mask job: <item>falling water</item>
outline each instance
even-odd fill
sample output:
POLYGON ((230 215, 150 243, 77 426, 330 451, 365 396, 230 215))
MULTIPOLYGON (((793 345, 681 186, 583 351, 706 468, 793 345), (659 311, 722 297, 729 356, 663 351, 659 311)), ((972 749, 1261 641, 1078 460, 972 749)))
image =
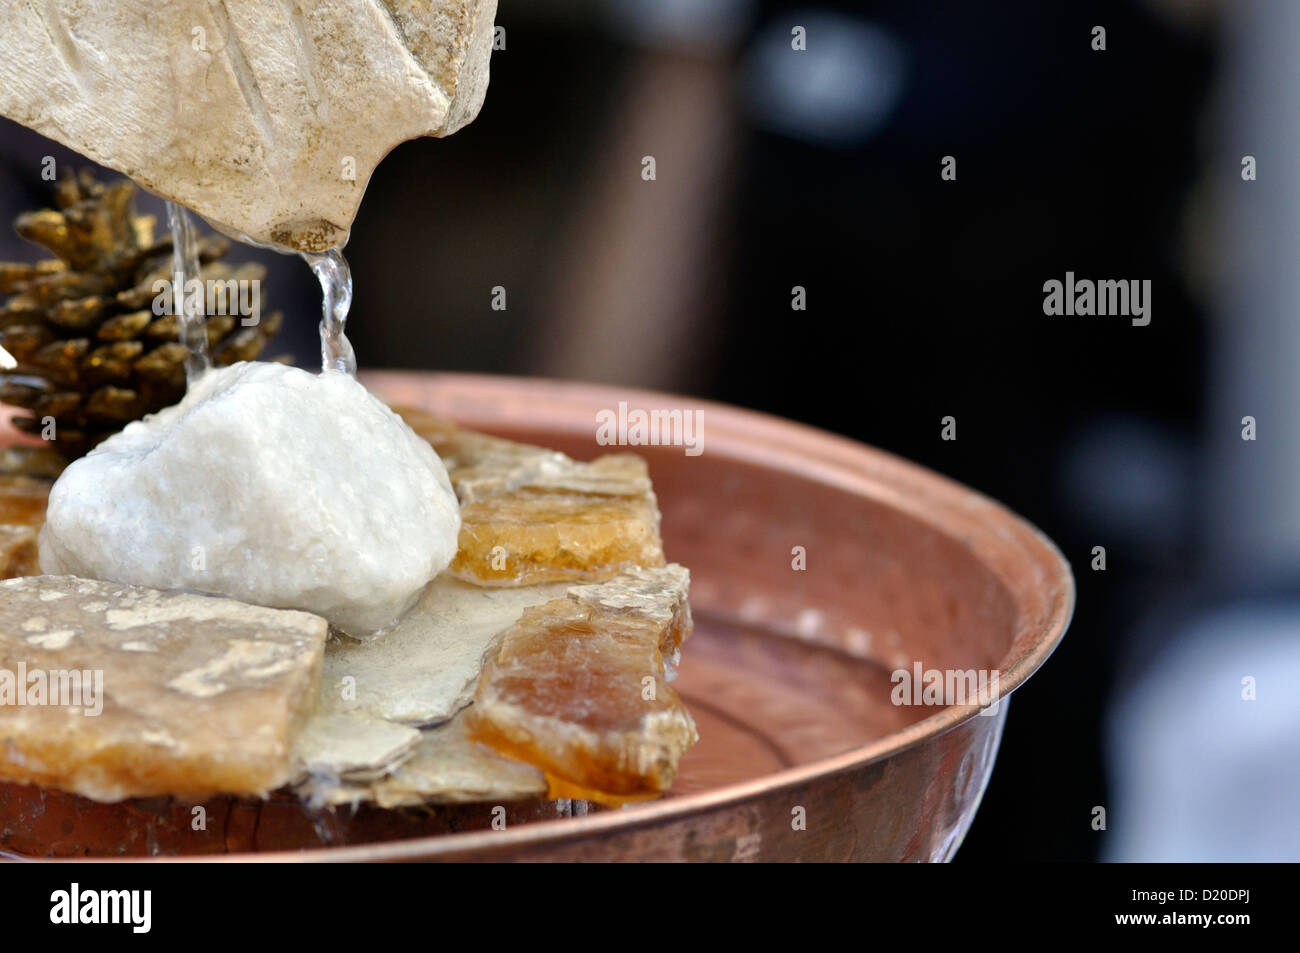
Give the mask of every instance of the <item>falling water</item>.
MULTIPOLYGON (((201 278, 198 256, 198 230, 187 208, 169 200, 166 204, 169 224, 173 240, 173 309, 178 317, 178 339, 187 351, 185 362, 187 382, 192 383, 211 367, 205 323, 204 306, 194 307, 185 291, 187 280, 201 278)), ((200 295, 200 301, 206 301, 206 295, 200 295)))
MULTIPOLYGON (((352 279, 349 265, 338 248, 321 253, 298 252, 318 278, 323 293, 322 318, 320 326, 322 370, 336 370, 356 376, 356 360, 354 351, 345 334, 345 327, 352 300, 352 279)), ((181 241, 174 240, 174 271, 180 273, 176 287, 183 288, 183 279, 191 275, 198 276, 197 243, 198 234, 188 210, 168 201, 168 214, 173 236, 183 236, 181 241)), ((202 312, 192 317, 185 308, 180 320, 181 341, 188 347, 187 378, 192 380, 211 366, 202 312)), ((293 255, 292 249, 279 245, 260 242, 241 232, 236 231, 228 233, 248 245, 293 255)))
POLYGON ((321 283, 323 295, 322 318, 320 328, 322 363, 322 370, 339 370, 355 377, 356 359, 353 349, 344 332, 352 297, 352 280, 349 267, 338 248, 322 253, 301 253, 321 283))

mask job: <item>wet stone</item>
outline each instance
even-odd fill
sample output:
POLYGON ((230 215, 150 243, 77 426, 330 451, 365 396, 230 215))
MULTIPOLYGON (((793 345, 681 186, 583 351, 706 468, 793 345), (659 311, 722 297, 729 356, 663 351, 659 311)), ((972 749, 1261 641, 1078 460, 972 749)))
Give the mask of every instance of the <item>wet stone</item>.
POLYGON ((567 598, 529 609, 503 635, 487 659, 467 719, 470 736, 502 754, 540 767, 548 777, 550 798, 569 797, 616 803, 656 796, 672 785, 680 756, 699 739, 692 717, 668 682, 680 644, 691 632, 691 619, 687 596, 690 575, 681 566, 632 570, 603 585, 571 587, 567 598))
POLYGON ((295 739, 294 756, 303 771, 311 776, 359 781, 374 780, 386 776, 411 755, 421 735, 417 730, 365 715, 353 714, 316 714, 307 719, 295 739))
POLYGON ((219 793, 262 795, 294 778, 293 735, 315 699, 327 629, 325 620, 311 614, 251 606, 229 599, 147 589, 66 576, 33 576, 0 582, 0 780, 54 787, 103 801, 168 794, 196 799, 219 793))
POLYGON ((557 452, 462 429, 423 411, 397 408, 415 432, 429 441, 445 464, 461 505, 460 547, 450 569, 461 578, 486 586, 524 586, 544 582, 596 580, 634 566, 657 567, 665 563, 660 530, 660 516, 645 460, 633 454, 612 454, 581 463, 557 452))
POLYGON ((528 800, 546 797, 547 784, 541 772, 532 766, 500 756, 487 747, 469 739, 463 713, 442 725, 419 732, 419 740, 412 753, 385 777, 366 783, 357 783, 338 778, 312 777, 298 787, 299 794, 312 803, 330 805, 372 803, 384 808, 406 807, 429 803, 468 803, 528 800))
POLYGON ((321 689, 321 711, 332 713, 359 713, 417 727, 445 721, 472 699, 484 655, 499 634, 514 623, 525 609, 562 596, 567 587, 554 585, 509 589, 487 589, 467 584, 444 573, 427 586, 415 608, 392 628, 367 641, 341 637, 330 641, 326 654, 321 689))

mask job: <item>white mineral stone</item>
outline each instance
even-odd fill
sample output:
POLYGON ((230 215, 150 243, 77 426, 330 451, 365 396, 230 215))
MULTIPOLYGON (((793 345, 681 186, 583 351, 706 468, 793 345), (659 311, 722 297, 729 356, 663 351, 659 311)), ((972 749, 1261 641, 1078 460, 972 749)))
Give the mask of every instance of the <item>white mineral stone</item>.
POLYGON ((129 426, 68 467, 53 487, 39 545, 41 570, 164 589, 183 589, 231 596, 251 604, 313 611, 349 633, 366 634, 393 622, 414 604, 424 586, 449 564, 457 550, 460 512, 444 466, 430 446, 356 380, 336 370, 317 375, 278 364, 243 363, 207 372, 178 405, 129 426))
POLYGON ((395 144, 421 135, 447 135, 474 119, 487 88, 497 0, 124 0, 42 0, 0 3, 0 113, 125 174, 150 191, 190 207, 224 230, 314 253, 343 245, 372 170, 395 144))

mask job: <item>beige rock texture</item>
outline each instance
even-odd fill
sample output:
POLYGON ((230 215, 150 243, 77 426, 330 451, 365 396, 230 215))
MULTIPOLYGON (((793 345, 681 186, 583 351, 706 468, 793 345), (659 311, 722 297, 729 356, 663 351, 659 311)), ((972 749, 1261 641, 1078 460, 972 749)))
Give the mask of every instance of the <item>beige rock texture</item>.
POLYGON ((316 697, 328 625, 324 619, 306 613, 251 606, 230 599, 141 588, 73 577, 46 575, 0 581, 0 780, 57 787, 101 802, 161 795, 202 798, 216 793, 262 795, 296 778, 299 769, 292 742, 316 697))
MULTIPOLYGON (((671 688, 682 641, 691 631, 688 569, 664 562, 657 503, 644 461, 621 454, 582 464, 556 452, 463 429, 424 411, 403 406, 397 413, 440 454, 465 510, 502 503, 496 512, 537 557, 536 572, 505 587, 477 578, 459 578, 453 567, 428 585, 413 611, 395 626, 370 639, 331 638, 323 665, 319 699, 300 746, 301 796, 316 804, 374 803, 382 807, 556 797, 595 797, 612 803, 657 794, 672 781, 680 754, 698 738, 694 723, 671 688), (607 512, 611 501, 654 529, 639 557, 650 565, 619 567, 615 561, 575 561, 572 541, 544 546, 575 514, 553 504, 572 496, 606 533, 619 534, 607 512), (518 645, 539 632, 559 649, 538 668, 517 665, 502 641, 518 645), (510 743, 488 746, 470 735, 476 718, 492 737, 510 743), (533 491, 543 498, 537 509, 521 506, 520 494, 533 491), (642 700, 647 674, 655 680, 657 703, 642 700), (637 771, 633 792, 620 791, 630 769, 637 771), (408 732, 417 727, 420 742, 407 749, 408 732), (573 771, 575 760, 597 762, 584 771, 573 771), (573 582, 549 581, 570 573, 573 582), (625 691, 615 684, 632 678, 625 691)), ((461 532, 461 555, 471 542, 461 532)))
POLYGON ((394 146, 413 137, 449 135, 475 118, 485 97, 497 0, 43 0, 0 4, 0 113, 126 175, 150 191, 190 207, 223 232, 301 251, 318 252, 344 244, 372 170, 394 146))

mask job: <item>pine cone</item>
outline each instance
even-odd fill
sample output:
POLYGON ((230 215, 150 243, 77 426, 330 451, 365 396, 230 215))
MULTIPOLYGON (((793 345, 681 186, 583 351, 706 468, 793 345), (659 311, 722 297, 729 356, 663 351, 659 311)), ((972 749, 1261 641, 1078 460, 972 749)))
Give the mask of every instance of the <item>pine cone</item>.
MULTIPOLYGON (((30 264, 0 262, 0 294, 11 295, 0 309, 0 345, 18 362, 16 367, 0 371, 0 401, 27 409, 31 415, 13 417, 15 427, 50 438, 49 418, 53 418, 52 444, 66 459, 74 459, 133 420, 177 402, 185 392, 184 348, 178 341, 177 317, 153 314, 154 281, 171 278, 171 236, 154 240, 155 217, 135 214, 136 187, 128 180, 100 184, 88 168, 60 179, 54 188, 56 208, 21 214, 14 224, 19 235, 52 251, 58 258, 30 264)), ((237 313, 209 314, 206 324, 210 353, 216 365, 256 359, 282 324, 277 312, 263 316, 258 324, 244 328, 237 313)), ((202 279, 262 280, 266 268, 254 262, 232 267, 219 261, 229 250, 228 240, 213 234, 202 239, 199 251, 202 279)))

